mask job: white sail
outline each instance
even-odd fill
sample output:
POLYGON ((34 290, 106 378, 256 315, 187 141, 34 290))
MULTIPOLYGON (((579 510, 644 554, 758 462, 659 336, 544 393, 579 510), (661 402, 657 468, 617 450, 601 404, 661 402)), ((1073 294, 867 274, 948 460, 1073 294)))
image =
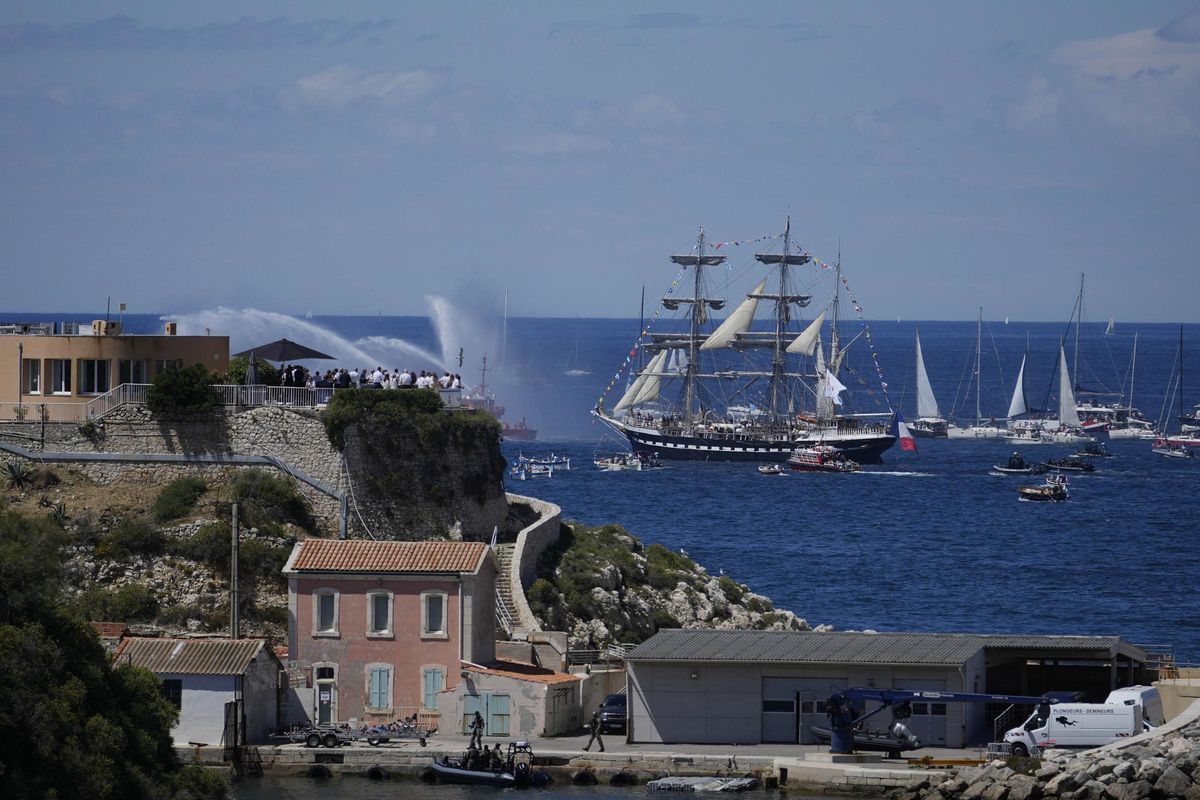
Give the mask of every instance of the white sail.
POLYGON ((1065 351, 1060 343, 1060 363, 1059 418, 1060 424, 1069 427, 1079 427, 1080 421, 1076 407, 1076 402, 1073 392, 1071 378, 1069 374, 1065 357, 1065 351))
POLYGON ((918 404, 918 417, 923 418, 939 418, 941 415, 928 378, 924 363, 918 332, 916 339, 917 398, 918 404))
POLYGON ((663 369, 670 352, 665 350, 651 361, 647 369, 642 374, 647 378, 641 390, 630 405, 639 405, 659 399, 663 369))
POLYGON ((656 364, 661 365, 661 362, 670 351, 664 350, 659 353, 636 378, 626 391, 614 408, 612 413, 618 413, 632 406, 644 387, 652 371, 657 369, 656 364))
POLYGON ((787 353, 800 354, 812 357, 820 338, 821 327, 826 317, 826 312, 822 311, 786 349, 787 353))
POLYGON ((1013 394, 1010 403, 1007 416, 1011 420, 1018 416, 1027 412, 1023 383, 1023 375, 1025 364, 1025 358, 1024 355, 1019 370, 1013 394))
POLYGON ((1110 317, 1105 333, 1106 335, 1110 335, 1114 333, 1115 327, 1115 317, 1110 317))
POLYGON ((748 331, 758 305, 758 295, 765 289, 765 279, 737 306, 721 324, 700 346, 701 350, 731 347, 735 340, 737 334, 748 331))

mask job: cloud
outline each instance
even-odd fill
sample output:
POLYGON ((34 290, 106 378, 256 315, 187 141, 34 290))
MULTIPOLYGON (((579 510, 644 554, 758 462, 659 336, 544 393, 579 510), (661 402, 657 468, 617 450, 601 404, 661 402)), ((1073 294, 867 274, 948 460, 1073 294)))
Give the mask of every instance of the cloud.
POLYGON ((511 149, 527 155, 555 155, 576 152, 592 152, 612 149, 611 143, 605 139, 585 133, 567 132, 547 132, 527 136, 513 143, 511 149))
POLYGON ((252 17, 244 17, 232 22, 222 22, 191 26, 161 27, 145 26, 135 18, 119 15, 96 21, 55 26, 36 23, 14 23, 0 26, 0 52, 23 50, 152 50, 157 49, 219 51, 264 50, 287 47, 337 46, 355 42, 376 42, 379 35, 394 28, 396 21, 387 19, 358 21, 335 19, 292 20, 285 17, 263 20, 252 17))
POLYGON ((362 102, 369 102, 388 107, 408 104, 424 99, 436 91, 444 81, 443 75, 437 71, 422 69, 394 72, 367 73, 344 64, 338 64, 299 79, 293 84, 280 92, 280 102, 292 111, 307 107, 335 109, 362 102))
POLYGON ((1064 89, 1079 106, 1081 112, 1097 118, 1113 129, 1135 136, 1155 138, 1194 137, 1200 129, 1200 14, 1195 11, 1158 30, 1144 29, 1103 38, 1070 42, 1053 52, 1052 61, 1064 69, 1064 89))
POLYGON ((1012 106, 1009 120, 1012 125, 1022 130, 1047 130, 1057 127, 1060 102, 1059 96, 1045 77, 1035 76, 1027 85, 1024 95, 1012 106))
POLYGON ((1160 29, 1156 32, 1157 36, 1167 41, 1178 42, 1200 42, 1200 6, 1160 29))

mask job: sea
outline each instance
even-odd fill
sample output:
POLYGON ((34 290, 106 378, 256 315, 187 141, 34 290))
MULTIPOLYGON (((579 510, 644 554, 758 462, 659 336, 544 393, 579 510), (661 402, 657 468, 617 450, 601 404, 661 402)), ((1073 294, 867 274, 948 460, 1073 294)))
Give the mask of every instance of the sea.
MULTIPOLYGON (((810 622, 840 630, 1115 635, 1186 663, 1200 663, 1200 459, 1167 459, 1151 453, 1148 441, 1108 441, 1113 458, 1097 460, 1096 473, 1070 476, 1070 500, 1059 504, 1020 502, 1015 487, 1041 480, 995 474, 991 467, 1006 460, 1013 448, 1003 441, 918 440, 918 452, 887 451, 883 463, 855 474, 760 476, 753 464, 678 462, 647 472, 604 472, 593 467, 594 456, 623 449, 626 445, 589 413, 602 396, 611 408, 627 384, 629 356, 642 324, 638 319, 501 318, 440 303, 425 317, 287 315, 257 310, 216 309, 190 315, 124 315, 127 332, 161 332, 164 320, 178 321, 180 333, 229 335, 233 353, 285 336, 335 357, 305 365, 434 369, 459 373, 467 386, 485 380, 511 424, 523 420, 538 432, 536 442, 505 441, 505 456, 559 454, 570 456, 571 466, 548 479, 508 481, 508 490, 558 503, 566 518, 593 525, 618 522, 642 540, 685 552, 714 575, 726 574, 810 622)), ((1025 386, 1030 407, 1057 409, 1057 368, 1060 339, 1083 387, 1129 394, 1147 417, 1178 425, 1181 330, 1184 408, 1200 403, 1200 325, 1122 323, 1084 322, 1075 356, 1075 332, 1064 324, 995 320, 982 322, 978 401, 982 417, 1005 417, 1020 361, 1026 355, 1025 386)), ((869 321, 873 367, 865 384, 847 380, 863 411, 898 407, 909 421, 916 417, 914 336, 919 325, 925 364, 944 415, 969 423, 975 416, 976 321, 869 321)), ((92 316, 0 313, 0 320, 64 321, 92 316)), ((1044 445, 1024 449, 1027 459, 1066 455, 1072 447, 1044 445)))

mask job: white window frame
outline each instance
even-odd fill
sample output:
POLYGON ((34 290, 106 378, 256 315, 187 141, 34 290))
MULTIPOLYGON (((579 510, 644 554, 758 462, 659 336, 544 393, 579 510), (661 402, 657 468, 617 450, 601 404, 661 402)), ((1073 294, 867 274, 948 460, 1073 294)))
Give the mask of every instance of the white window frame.
POLYGON ((72 387, 74 366, 71 359, 62 358, 60 359, 48 359, 51 364, 51 379, 50 394, 58 396, 70 396, 72 392, 72 387))
POLYGON ((449 639, 448 606, 448 593, 440 590, 423 591, 420 596, 421 606, 421 639, 449 639), (442 612, 441 629, 436 631, 430 630, 428 616, 428 600, 435 596, 441 598, 442 612))
POLYGON ((364 710, 373 713, 390 713, 393 707, 395 694, 395 670, 393 664, 382 662, 366 664, 364 671, 364 686, 365 690, 364 705, 364 710), (371 674, 377 670, 386 670, 388 683, 387 692, 387 705, 372 705, 371 674))
POLYGON ((112 390, 111 359, 86 359, 80 358, 77 362, 77 379, 78 383, 77 394, 81 396, 96 396, 112 390), (93 379, 90 383, 85 380, 88 363, 94 365, 93 379), (97 386, 101 372, 100 364, 103 364, 104 388, 98 390, 97 386))
POLYGON ((446 690, 446 675, 447 671, 444 665, 436 664, 430 664, 421 666, 420 673, 421 701, 423 709, 434 711, 439 710, 436 701, 432 704, 427 703, 425 678, 427 673, 436 672, 440 674, 441 678, 441 685, 435 694, 442 692, 446 690))
POLYGON ((366 593, 367 605, 367 627, 366 634, 368 638, 394 638, 394 620, 395 616, 394 603, 394 592, 386 590, 373 590, 366 593), (388 613, 387 625, 378 631, 375 618, 376 610, 376 598, 384 595, 387 599, 388 613))
POLYGON ((312 637, 317 638, 336 638, 340 636, 339 628, 340 616, 340 591, 330 588, 317 588, 312 593, 312 637), (333 596, 333 628, 324 630, 320 628, 320 604, 322 596, 333 596))
POLYGON ((21 368, 21 379, 22 395, 42 395, 42 358, 23 358, 21 368), (30 380, 32 376, 34 380, 30 380))

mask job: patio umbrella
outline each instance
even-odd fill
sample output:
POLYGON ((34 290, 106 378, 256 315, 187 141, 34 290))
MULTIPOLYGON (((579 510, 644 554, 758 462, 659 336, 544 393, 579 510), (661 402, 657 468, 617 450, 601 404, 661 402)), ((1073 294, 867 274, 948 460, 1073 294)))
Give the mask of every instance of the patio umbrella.
POLYGON ((252 348, 235 354, 235 357, 250 357, 255 355, 269 361, 280 362, 313 359, 323 359, 332 360, 334 357, 315 350, 287 339, 282 339, 252 348))

